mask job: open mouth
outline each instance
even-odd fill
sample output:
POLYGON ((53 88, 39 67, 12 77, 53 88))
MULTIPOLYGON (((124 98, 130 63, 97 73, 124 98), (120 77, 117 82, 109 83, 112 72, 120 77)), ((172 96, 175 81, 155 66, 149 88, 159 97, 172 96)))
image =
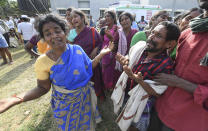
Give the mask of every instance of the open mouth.
POLYGON ((54 44, 62 42, 62 39, 60 38, 56 38, 52 40, 53 45, 54 44))
POLYGON ((155 48, 156 46, 156 42, 155 42, 151 40, 147 40, 147 46, 150 48, 155 48))
POLYGON ((78 23, 77 21, 73 21, 73 23, 74 25, 78 23))

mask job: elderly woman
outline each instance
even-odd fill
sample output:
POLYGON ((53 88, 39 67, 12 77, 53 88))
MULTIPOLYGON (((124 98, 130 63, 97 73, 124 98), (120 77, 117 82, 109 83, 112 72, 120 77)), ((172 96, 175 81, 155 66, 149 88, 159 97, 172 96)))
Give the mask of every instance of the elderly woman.
POLYGON ((99 114, 96 107, 96 97, 94 92, 93 85, 90 81, 92 74, 92 69, 96 67, 102 57, 113 49, 113 44, 111 43, 109 47, 104 48, 93 60, 89 59, 89 58, 80 46, 67 44, 66 35, 65 23, 57 18, 51 15, 47 16, 47 17, 40 21, 39 28, 40 36, 51 46, 51 50, 46 53, 38 58, 35 64, 35 69, 37 76, 37 87, 29 91, 7 99, 0 100, 0 114, 13 106, 24 102, 38 98, 47 93, 52 86, 52 96, 51 103, 53 111, 54 117, 56 118, 59 128, 66 131, 71 130, 95 130, 95 123, 100 119, 99 114))

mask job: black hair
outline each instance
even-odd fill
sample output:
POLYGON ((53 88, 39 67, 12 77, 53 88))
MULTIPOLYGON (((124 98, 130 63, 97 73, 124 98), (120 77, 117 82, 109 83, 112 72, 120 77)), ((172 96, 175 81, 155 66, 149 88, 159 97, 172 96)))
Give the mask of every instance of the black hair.
POLYGON ((191 8, 188 12, 184 13, 181 18, 182 19, 189 15, 190 14, 195 11, 199 11, 200 14, 204 13, 203 12, 203 10, 199 8, 195 7, 196 8, 191 8))
POLYGON ((41 18, 39 22, 38 30, 41 37, 42 38, 44 38, 43 31, 43 26, 48 23, 51 22, 52 22, 60 26, 62 30, 66 33, 66 23, 62 20, 61 20, 58 18, 52 15, 48 15, 44 18, 41 18))
POLYGON ((169 13, 165 10, 160 10, 162 11, 159 11, 152 16, 152 18, 153 16, 155 20, 156 19, 160 16, 164 14, 168 14, 169 13))
POLYGON ((28 18, 23 18, 25 17, 21 18, 21 20, 25 22, 29 22, 31 20, 28 18))
POLYGON ((132 14, 128 12, 123 12, 119 17, 119 22, 121 22, 121 17, 125 15, 125 16, 129 17, 129 18, 131 21, 132 23, 134 20, 132 14))
POLYGON ((116 15, 117 14, 113 11, 109 10, 107 11, 103 14, 108 14, 106 13, 110 14, 114 21, 114 24, 117 24, 116 15))
POLYGON ((177 15, 176 16, 174 19, 174 23, 175 23, 179 20, 183 18, 181 17, 185 14, 183 13, 185 12, 181 13, 177 15))
POLYGON ((203 10, 199 8, 195 7, 196 8, 192 8, 188 11, 192 12, 195 11, 199 11, 200 14, 204 13, 203 12, 203 10))
POLYGON ((74 9, 73 7, 69 7, 66 11, 72 12, 74 9))
POLYGON ((84 24, 87 25, 88 25, 88 20, 84 12, 80 10, 76 9, 74 9, 73 8, 72 13, 78 14, 81 18, 84 18, 84 24))
POLYGON ((179 38, 181 33, 180 30, 177 25, 171 22, 167 21, 164 21, 160 23, 157 25, 161 25, 165 26, 165 27, 167 31, 166 37, 166 41, 169 41, 174 40, 178 41, 178 37, 179 38))

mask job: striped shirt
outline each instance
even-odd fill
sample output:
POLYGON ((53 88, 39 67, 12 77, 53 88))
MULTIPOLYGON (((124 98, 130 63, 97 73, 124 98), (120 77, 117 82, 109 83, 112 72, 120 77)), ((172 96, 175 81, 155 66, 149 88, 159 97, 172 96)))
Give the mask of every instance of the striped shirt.
MULTIPOLYGON (((133 68, 133 73, 136 73, 141 72, 143 76, 143 79, 146 80, 146 79, 150 80, 154 79, 152 78, 159 73, 165 73, 170 74, 172 72, 173 68, 173 62, 169 56, 164 52, 158 55, 151 59, 146 60, 147 56, 147 51, 144 51, 144 52, 137 63, 133 68)), ((131 86, 129 87, 133 88, 137 83, 132 80, 131 81, 131 86)))
MULTIPOLYGON (((173 63, 171 59, 167 54, 168 53, 164 52, 158 55, 151 59, 147 59, 147 51, 144 51, 144 52, 137 63, 133 68, 133 70, 132 70, 134 74, 140 72, 142 73, 143 77, 144 80, 148 79, 152 81, 153 77, 159 73, 166 73, 170 74, 172 72, 173 68, 173 63)), ((146 131, 149 125, 150 119, 150 112, 153 106, 155 101, 155 97, 150 97, 148 100, 143 112, 139 121, 138 122, 133 124, 135 127, 141 131, 146 131)), ((129 82, 127 85, 127 91, 129 90, 128 86, 130 85, 130 89, 131 89, 138 84, 134 81, 129 79, 128 82, 129 82)))

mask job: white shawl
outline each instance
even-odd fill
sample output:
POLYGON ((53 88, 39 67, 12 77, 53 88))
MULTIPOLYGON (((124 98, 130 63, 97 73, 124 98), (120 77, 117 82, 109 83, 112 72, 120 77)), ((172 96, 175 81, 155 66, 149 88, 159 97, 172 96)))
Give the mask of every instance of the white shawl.
MULTIPOLYGON (((143 96, 147 95, 146 91, 138 84, 131 90, 129 92, 130 97, 119 116, 116 121, 122 131, 126 131, 129 127, 131 124, 133 120, 135 123, 138 122, 145 107, 147 102, 148 98, 141 101, 142 96, 143 96)), ((125 94, 125 90, 128 78, 127 74, 124 72, 123 72, 120 77, 112 94, 111 98, 113 102, 114 108, 114 113, 118 114, 119 111, 123 104, 123 102, 125 94)), ((129 54, 129 66, 132 70, 133 67, 141 56, 146 47, 146 42, 142 41, 140 41, 131 48, 129 54)), ((150 80, 145 80, 158 94, 162 94, 167 88, 167 86, 158 86, 154 85, 154 82, 150 80)))
MULTIPOLYGON (((122 55, 126 55, 127 49, 127 41, 126 36, 123 30, 124 29, 120 29, 118 30, 119 36, 118 49, 117 53, 118 52, 122 55)), ((115 69, 121 71, 122 71, 122 67, 118 61, 116 61, 115 69)))

